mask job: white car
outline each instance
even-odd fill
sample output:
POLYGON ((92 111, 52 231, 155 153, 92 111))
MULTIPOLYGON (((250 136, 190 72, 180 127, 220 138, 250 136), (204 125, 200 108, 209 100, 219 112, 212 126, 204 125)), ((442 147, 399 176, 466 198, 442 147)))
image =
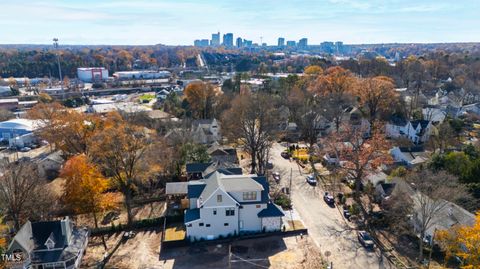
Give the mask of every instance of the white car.
POLYGON ((311 185, 316 185, 317 183, 317 182, 316 178, 312 175, 308 175, 306 178, 306 182, 310 184, 311 185))

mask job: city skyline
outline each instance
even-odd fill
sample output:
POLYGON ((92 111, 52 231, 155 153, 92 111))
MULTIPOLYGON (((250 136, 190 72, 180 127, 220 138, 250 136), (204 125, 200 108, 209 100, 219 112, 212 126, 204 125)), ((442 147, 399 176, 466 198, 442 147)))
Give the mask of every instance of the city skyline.
POLYGON ((117 44, 146 45, 155 44, 178 45, 191 45, 193 40, 199 38, 210 39, 212 33, 231 33, 260 44, 263 36, 263 42, 274 45, 279 37, 297 41, 304 37, 308 38, 308 44, 318 44, 327 40, 341 40, 348 44, 375 43, 431 43, 454 42, 477 42, 480 35, 480 19, 476 14, 480 7, 480 2, 475 0, 462 0, 462 5, 450 0, 401 1, 397 0, 382 1, 378 0, 364 1, 357 0, 287 1, 276 1, 268 0, 260 2, 248 0, 242 2, 213 0, 204 2, 190 0, 181 2, 175 1, 105 1, 99 2, 91 0, 79 1, 56 0, 45 3, 41 1, 23 1, 21 4, 8 0, 1 4, 7 12, 0 14, 0 44, 50 44, 53 37, 58 37, 61 44, 117 44), (19 19, 19 13, 29 19, 19 19))

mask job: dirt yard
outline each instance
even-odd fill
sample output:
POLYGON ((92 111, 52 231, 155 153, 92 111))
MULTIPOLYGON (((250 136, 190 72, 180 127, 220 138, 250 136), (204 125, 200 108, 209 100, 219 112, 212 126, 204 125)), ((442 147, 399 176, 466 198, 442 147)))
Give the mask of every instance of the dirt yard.
MULTIPOLYGON (((134 269, 163 268, 159 261, 159 255, 161 236, 160 229, 150 229, 152 230, 138 231, 135 236, 119 246, 119 247, 111 257, 105 268, 134 269)), ((83 259, 81 268, 94 268, 97 263, 102 260, 105 251, 100 237, 91 237, 86 253, 83 259)), ((121 240, 123 233, 118 233, 111 236, 105 236, 106 243, 109 251, 121 240)))
MULTIPOLYGON (((276 236, 272 237, 246 240, 233 242, 231 245, 232 258, 231 259, 231 268, 237 269, 256 268, 297 269, 323 268, 323 263, 321 259, 321 255, 306 236, 302 238, 299 236, 285 237, 276 236)), ((163 267, 158 268, 194 269, 228 268, 228 244, 211 244, 207 245, 197 245, 190 247, 167 250, 162 250, 160 257, 160 262, 163 267)))
MULTIPOLYGON (((120 246, 111 257, 105 268, 132 269, 203 269, 228 268, 228 244, 203 243, 188 247, 174 248, 167 250, 163 249, 160 254, 160 242, 161 234, 160 229, 144 231, 137 231, 135 237, 130 239, 120 246)), ((231 244, 232 257, 231 262, 231 268, 235 269, 258 268, 292 269, 312 269, 323 268, 321 255, 307 237, 294 236, 288 237, 273 236, 264 238, 236 241, 231 244)), ((81 268, 93 268, 102 259, 105 252, 100 237, 95 237, 90 240, 81 268)), ((121 233, 105 238, 110 251, 121 238, 122 234, 121 233)))

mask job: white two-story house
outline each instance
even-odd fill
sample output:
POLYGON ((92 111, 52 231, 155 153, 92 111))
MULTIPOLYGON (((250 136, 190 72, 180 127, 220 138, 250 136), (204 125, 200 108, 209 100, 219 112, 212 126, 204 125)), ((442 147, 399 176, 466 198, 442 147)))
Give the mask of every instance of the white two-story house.
POLYGON ((424 120, 404 121, 400 119, 395 119, 386 124, 386 136, 392 138, 398 138, 403 137, 407 138, 413 142, 417 144, 422 143, 427 141, 431 133, 432 129, 432 121, 424 120))
POLYGON ((215 171, 202 179, 189 181, 187 191, 187 197, 189 200, 189 208, 185 212, 185 222, 187 237, 190 241, 202 240, 211 240, 223 237, 238 235, 251 232, 264 232, 277 231, 281 230, 282 224, 282 218, 284 214, 281 208, 270 201, 268 183, 266 178, 262 176, 252 175, 228 175, 215 171))
POLYGON ((212 119, 196 120, 192 122, 192 137, 195 142, 203 144, 210 144, 219 141, 221 138, 220 131, 220 127, 218 121, 214 118, 212 119))

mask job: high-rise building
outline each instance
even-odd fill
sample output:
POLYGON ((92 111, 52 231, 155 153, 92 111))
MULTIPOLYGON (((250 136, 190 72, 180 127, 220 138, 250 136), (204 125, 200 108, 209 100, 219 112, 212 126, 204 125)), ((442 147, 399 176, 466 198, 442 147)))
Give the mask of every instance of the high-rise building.
POLYGON ((308 46, 308 40, 307 38, 303 38, 301 39, 300 39, 298 43, 298 47, 302 49, 306 49, 308 46))
POLYGON ((243 39, 243 46, 248 48, 252 47, 252 41, 250 40, 243 39))
POLYGON ((296 41, 287 41, 286 44, 287 47, 295 47, 296 45, 296 41))
POLYGON ((281 37, 278 38, 278 42, 277 46, 280 47, 284 47, 285 45, 285 38, 281 37))
POLYGON ((226 47, 233 47, 233 35, 232 33, 228 33, 223 35, 223 45, 226 47))
POLYGON ((239 48, 243 47, 243 42, 241 37, 238 37, 236 40, 236 47, 239 48))
POLYGON ((343 54, 344 52, 344 46, 342 41, 337 41, 335 44, 336 49, 336 53, 339 54, 343 54))
POLYGON ((208 39, 204 39, 198 40, 198 39, 194 41, 194 46, 199 47, 208 47, 209 45, 209 41, 208 39))
POLYGON ((216 34, 214 33, 212 34, 212 38, 210 44, 210 45, 215 47, 220 45, 220 32, 216 33, 216 34))
POLYGON ((326 41, 320 44, 321 49, 323 52, 331 54, 335 52, 336 49, 335 44, 334 42, 326 41))

